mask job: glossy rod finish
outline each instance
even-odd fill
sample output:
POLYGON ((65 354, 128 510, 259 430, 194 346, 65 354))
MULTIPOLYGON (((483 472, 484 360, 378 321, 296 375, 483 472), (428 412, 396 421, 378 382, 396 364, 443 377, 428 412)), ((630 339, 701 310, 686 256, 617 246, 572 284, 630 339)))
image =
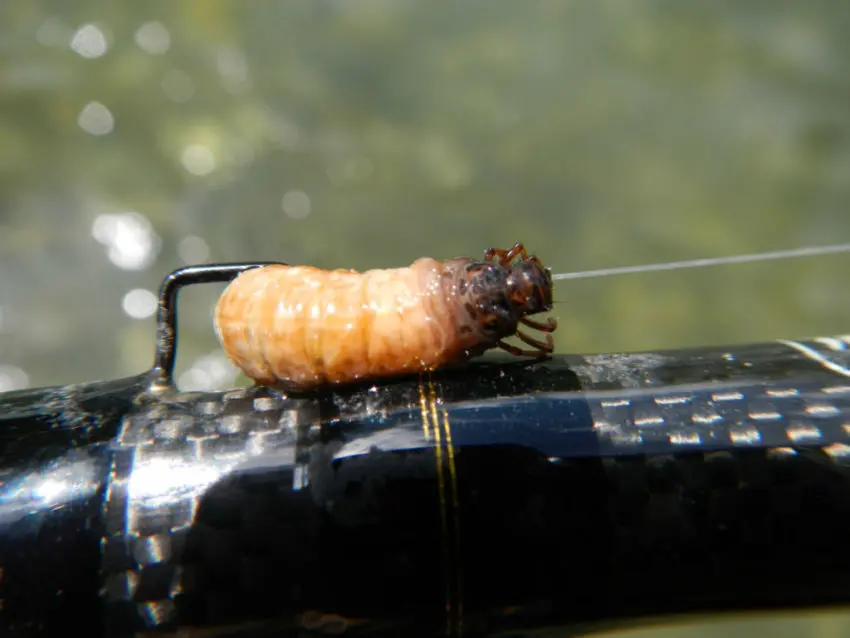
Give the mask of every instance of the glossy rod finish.
POLYGON ((120 380, 0 394, 0 605, 0 635, 23 636, 48 636, 90 632, 100 635, 102 612, 99 570, 103 532, 102 507, 110 444, 120 426, 121 419, 133 409, 133 401, 150 384, 148 375, 120 380))
POLYGON ((589 625, 680 612, 846 603, 850 598, 850 482, 850 420, 850 353, 843 337, 722 349, 555 358, 540 363, 484 362, 428 375, 319 395, 283 395, 271 389, 249 388, 220 393, 149 392, 152 377, 0 395, 3 482, 0 488, 3 627, 7 635, 56 635, 78 629, 90 635, 129 636, 148 631, 186 630, 208 636, 294 636, 335 633, 376 636, 519 636, 557 626, 567 633, 589 625))

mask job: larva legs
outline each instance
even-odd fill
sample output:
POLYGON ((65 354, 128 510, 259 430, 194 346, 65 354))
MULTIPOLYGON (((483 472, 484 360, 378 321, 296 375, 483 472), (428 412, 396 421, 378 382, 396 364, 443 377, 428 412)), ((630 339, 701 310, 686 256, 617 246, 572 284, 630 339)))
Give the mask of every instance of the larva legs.
POLYGON ((553 339, 551 334, 546 334, 546 342, 535 339, 527 335, 518 329, 516 335, 518 338, 527 344, 537 348, 542 353, 551 353, 554 349, 553 339))
POLYGON ((502 266, 508 266, 513 259, 519 256, 521 261, 527 261, 542 265, 540 259, 534 255, 528 255, 527 251, 522 242, 517 242, 511 249, 507 249, 490 248, 485 253, 485 259, 496 259, 498 264, 502 266))
POLYGON ((519 321, 530 327, 540 330, 545 333, 546 337, 545 342, 534 338, 519 330, 515 333, 518 338, 525 343, 535 348, 534 350, 525 350, 509 344, 503 341, 498 341, 498 346, 509 353, 516 356, 537 357, 541 357, 554 352, 554 342, 551 333, 557 326, 557 321, 551 318, 545 323, 529 320, 524 317, 519 321))
POLYGON ((498 342, 498 347, 515 356, 538 357, 545 355, 545 353, 539 350, 525 350, 502 341, 498 342))
POLYGON ((518 320, 528 327, 549 333, 553 332, 557 327, 557 320, 554 318, 548 318, 546 323, 537 322, 526 317, 523 317, 518 320))
POLYGON ((507 250, 503 249, 493 248, 488 249, 485 254, 485 258, 489 260, 490 259, 496 258, 499 264, 504 266, 510 263, 515 257, 520 256, 524 260, 529 259, 526 249, 521 242, 517 242, 513 247, 507 250))

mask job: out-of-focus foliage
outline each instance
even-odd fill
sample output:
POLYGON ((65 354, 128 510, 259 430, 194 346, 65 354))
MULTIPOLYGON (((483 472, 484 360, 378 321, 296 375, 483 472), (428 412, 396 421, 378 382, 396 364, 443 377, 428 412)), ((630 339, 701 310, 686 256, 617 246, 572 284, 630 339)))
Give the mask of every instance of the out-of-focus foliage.
MULTIPOLYGON (((843 0, 692 0, 358 0, 270 2, 199 0, 129 2, 31 0, 0 5, 0 386, 65 383, 137 373, 152 360, 153 324, 145 305, 165 273, 190 261, 273 260, 361 268, 403 265, 422 255, 450 257, 523 241, 558 272, 850 241, 850 4, 843 0)), ((847 257, 826 258, 562 283, 556 288, 559 351, 655 348, 848 332, 847 257)), ((181 367, 196 386, 228 381, 211 327, 210 310, 220 286, 188 291, 181 300, 181 367)), ((849 628, 837 621, 814 628, 842 636, 849 628)))
MULTIPOLYGON (((0 7, 0 364, 25 371, 31 384, 70 382, 134 373, 149 365, 153 319, 131 319, 121 307, 126 292, 155 289, 164 273, 189 261, 278 260, 360 268, 403 265, 424 254, 448 258, 522 240, 558 272, 837 242, 850 239, 850 111, 848 103, 850 5, 840 0, 802 2, 634 0, 299 1, 274 3, 201 0, 139 2, 33 0, 0 7), (118 268, 93 229, 99 216, 130 212, 150 221, 149 255, 133 268, 118 268)), ((556 288, 559 350, 578 351, 672 347, 846 331, 850 308, 843 275, 849 258, 825 258, 562 283, 556 288)), ((188 291, 182 302, 181 367, 217 349, 208 314, 220 287, 188 291)))

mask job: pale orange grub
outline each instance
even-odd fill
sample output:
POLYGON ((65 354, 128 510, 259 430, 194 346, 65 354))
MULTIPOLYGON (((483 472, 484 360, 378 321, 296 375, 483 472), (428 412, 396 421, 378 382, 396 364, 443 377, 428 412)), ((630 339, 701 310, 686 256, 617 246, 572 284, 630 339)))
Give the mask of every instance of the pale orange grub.
POLYGON ((475 345, 474 328, 452 291, 452 283, 444 266, 431 258, 421 258, 408 268, 372 270, 361 273, 349 270, 328 271, 308 266, 270 266, 248 271, 238 276, 222 294, 215 311, 216 332, 228 356, 249 377, 263 385, 281 381, 298 388, 347 383, 365 379, 429 370, 456 359, 465 349, 475 345))
POLYGON ((272 265, 248 270, 236 277, 224 291, 215 310, 215 329, 227 355, 248 377, 263 385, 280 384, 297 391, 430 370, 465 359, 497 346, 517 356, 543 357, 554 350, 551 334, 557 322, 538 323, 526 317, 552 308, 551 274, 534 255, 529 256, 520 242, 509 250, 489 249, 482 261, 464 257, 442 261, 422 257, 406 268, 368 270, 362 273, 351 270, 328 271, 308 266, 272 265), (546 342, 535 339, 517 329, 520 323, 546 334, 546 342), (503 342, 503 338, 514 335, 534 349, 529 351, 503 342))

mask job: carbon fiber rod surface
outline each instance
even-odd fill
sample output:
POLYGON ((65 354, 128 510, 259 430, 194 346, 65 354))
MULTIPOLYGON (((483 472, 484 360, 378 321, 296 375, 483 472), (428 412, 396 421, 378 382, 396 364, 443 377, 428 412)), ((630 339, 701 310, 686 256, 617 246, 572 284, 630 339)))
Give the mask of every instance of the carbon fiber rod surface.
POLYGON ((850 351, 844 338, 721 349, 555 358, 543 363, 492 362, 323 395, 285 396, 273 390, 252 388, 219 393, 148 392, 153 376, 0 395, 0 591, 3 633, 12 636, 99 635, 114 637, 181 630, 206 636, 520 636, 561 626, 564 635, 586 625, 682 612, 835 604, 850 602, 850 419, 850 351))

